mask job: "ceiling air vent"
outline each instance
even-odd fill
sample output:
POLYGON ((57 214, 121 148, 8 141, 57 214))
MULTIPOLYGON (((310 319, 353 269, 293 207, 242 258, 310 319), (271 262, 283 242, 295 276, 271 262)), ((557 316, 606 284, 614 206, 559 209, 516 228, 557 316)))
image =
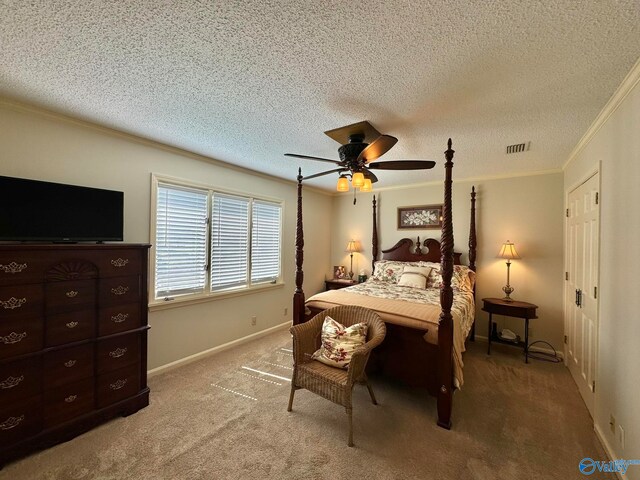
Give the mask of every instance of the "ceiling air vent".
POLYGON ((526 143, 516 144, 507 146, 506 151, 507 154, 511 154, 518 153, 529 150, 530 145, 530 141, 526 143))

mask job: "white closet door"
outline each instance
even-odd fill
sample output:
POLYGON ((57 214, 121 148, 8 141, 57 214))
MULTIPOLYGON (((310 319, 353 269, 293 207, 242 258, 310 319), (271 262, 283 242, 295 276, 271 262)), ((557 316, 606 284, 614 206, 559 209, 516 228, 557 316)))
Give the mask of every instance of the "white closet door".
POLYGON ((565 293, 565 333, 566 337, 565 354, 566 363, 592 416, 593 412, 596 383, 595 373, 597 350, 598 318, 597 319, 598 306, 599 224, 599 175, 596 174, 569 194, 568 205, 569 214, 567 221, 567 268, 568 276, 565 293))

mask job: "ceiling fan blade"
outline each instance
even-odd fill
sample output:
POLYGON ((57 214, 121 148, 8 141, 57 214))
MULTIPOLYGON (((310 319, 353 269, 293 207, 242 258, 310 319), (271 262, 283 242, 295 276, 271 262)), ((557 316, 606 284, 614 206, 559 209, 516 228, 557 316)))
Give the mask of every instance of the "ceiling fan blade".
POLYGON ((359 135, 363 136, 363 141, 366 143, 371 143, 381 135, 368 121, 364 121, 326 131, 324 133, 341 145, 349 143, 350 137, 353 135, 359 135))
POLYGON ((382 135, 368 145, 359 155, 357 159, 358 163, 362 160, 369 162, 378 158, 392 148, 398 141, 395 137, 388 135, 382 135))
POLYGON ((378 180, 377 176, 372 172, 366 168, 363 168, 363 173, 364 177, 370 179, 372 183, 376 183, 378 180))
POLYGON ((286 156, 312 160, 321 161, 327 162, 340 165, 342 163, 340 162, 335 160, 327 159, 319 157, 310 156, 295 154, 285 153, 284 155, 286 156))
POLYGON ((333 173, 338 172, 348 171, 348 169, 342 168, 337 168, 339 169, 335 169, 307 176, 303 176, 303 180, 306 180, 322 176, 333 173))
POLYGON ((435 166, 436 162, 424 160, 398 160, 396 161, 384 161, 367 164, 367 168, 371 169, 390 170, 413 170, 430 169, 435 166))

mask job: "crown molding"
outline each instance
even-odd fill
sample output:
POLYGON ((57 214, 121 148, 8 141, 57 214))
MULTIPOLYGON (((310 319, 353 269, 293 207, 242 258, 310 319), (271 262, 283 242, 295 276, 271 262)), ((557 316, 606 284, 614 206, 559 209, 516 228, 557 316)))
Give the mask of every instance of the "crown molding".
MULTIPOLYGON (((465 183, 476 183, 486 181, 535 176, 557 174, 563 173, 562 168, 547 170, 495 175, 491 175, 454 179, 453 184, 465 183)), ((432 186, 443 186, 444 179, 432 181, 408 184, 397 186, 393 186, 374 188, 373 192, 366 192, 375 194, 379 192, 385 191, 402 190, 414 188, 420 188, 432 186)), ((352 191, 348 192, 333 192, 332 195, 337 197, 342 196, 353 195, 352 191)))
POLYGON ((597 133, 600 129, 623 102, 640 80, 640 57, 607 103, 600 112, 596 118, 570 154, 568 159, 562 167, 563 172, 575 159, 597 133))
MULTIPOLYGON (((210 157, 144 137, 74 117, 38 106, 13 99, 0 95, 0 107, 19 112, 31 114, 57 121, 93 130, 104 134, 147 146, 192 159, 212 164, 220 167, 292 186, 297 186, 297 181, 285 179, 254 170, 239 166, 210 157)), ((309 190, 327 196, 332 196, 325 190, 310 186, 305 186, 305 190, 309 190)))

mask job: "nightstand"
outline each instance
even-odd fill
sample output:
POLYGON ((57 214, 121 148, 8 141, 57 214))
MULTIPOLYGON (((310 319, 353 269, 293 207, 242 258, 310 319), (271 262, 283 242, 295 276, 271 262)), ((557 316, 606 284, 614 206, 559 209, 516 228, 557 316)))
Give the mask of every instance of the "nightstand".
POLYGON ((336 290, 355 285, 358 283, 352 280, 334 279, 329 279, 325 281, 325 290, 336 290))
POLYGON ((491 346, 492 342, 511 345, 520 346, 524 348, 525 358, 525 363, 528 363, 528 340, 529 320, 538 318, 536 314, 537 305, 520 301, 506 301, 502 299, 494 298, 484 298, 482 310, 489 313, 488 342, 488 354, 491 354, 491 346), (525 319, 525 337, 524 342, 518 341, 511 341, 500 339, 492 328, 492 315, 494 314, 525 319))

